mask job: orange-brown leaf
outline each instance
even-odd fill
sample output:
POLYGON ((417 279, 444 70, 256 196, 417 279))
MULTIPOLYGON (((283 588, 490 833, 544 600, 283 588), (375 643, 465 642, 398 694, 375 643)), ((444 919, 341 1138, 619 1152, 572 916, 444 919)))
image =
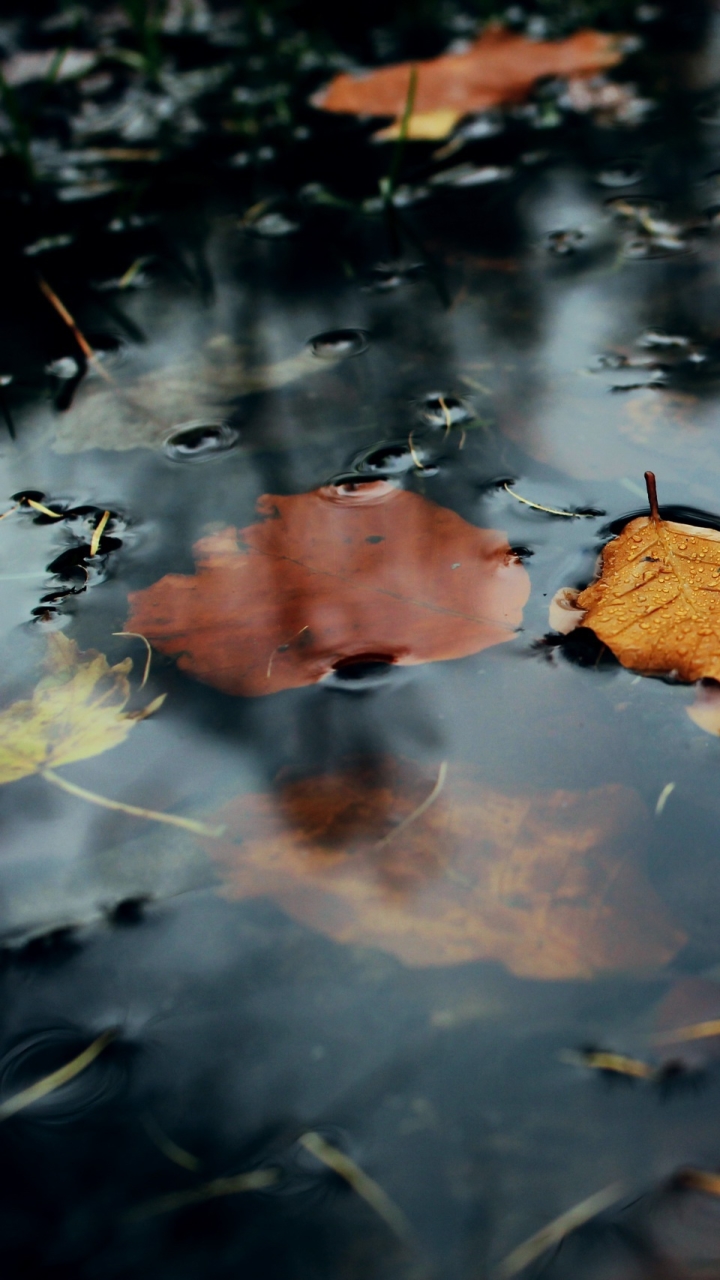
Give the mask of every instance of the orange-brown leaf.
POLYGON ((399 123, 407 100, 412 67, 417 66, 417 87, 407 136, 433 138, 447 134, 462 116, 525 100, 538 80, 546 76, 576 77, 587 76, 619 63, 624 55, 619 37, 587 29, 559 41, 534 41, 496 25, 488 26, 467 52, 444 55, 417 63, 401 63, 358 74, 339 73, 312 101, 326 111, 390 117, 399 123), (432 118, 446 113, 441 134, 432 118))
POLYGON ((513 638, 529 593, 529 577, 500 532, 474 527, 452 511, 382 481, 357 486, 331 486, 302 495, 261 497, 257 508, 267 518, 240 531, 231 527, 201 540, 194 548, 198 566, 196 575, 171 575, 131 597, 132 613, 125 629, 142 633, 161 652, 177 657, 180 668, 229 694, 257 696, 317 682, 342 663, 379 658, 389 663, 410 664, 461 657, 513 638))
POLYGON ((220 863, 232 898, 270 896, 292 917, 340 942, 377 946, 413 966, 438 966, 483 959, 499 960, 517 975, 546 979, 589 978, 597 972, 654 967, 668 962, 683 942, 637 862, 649 816, 635 791, 615 784, 584 793, 563 791, 508 796, 483 787, 466 769, 451 764, 443 791, 410 822, 432 790, 435 779, 413 766, 385 758, 332 773, 284 783, 276 794, 249 794, 232 801, 219 815, 229 834, 219 841, 202 842, 210 856, 220 863))
POLYGON ((673 673, 690 683, 705 677, 720 679, 720 532, 714 529, 680 524, 651 515, 633 520, 603 550, 601 576, 576 598, 578 608, 587 610, 581 625, 591 628, 625 667, 648 673, 673 673))

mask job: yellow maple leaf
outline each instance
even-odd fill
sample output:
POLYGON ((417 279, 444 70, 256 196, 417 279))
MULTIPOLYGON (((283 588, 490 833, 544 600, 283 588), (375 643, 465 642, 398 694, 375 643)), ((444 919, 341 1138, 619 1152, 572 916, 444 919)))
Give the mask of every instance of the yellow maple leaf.
MULTIPOLYGON (((10 782, 48 768, 77 761, 100 753, 124 741, 135 721, 123 711, 132 692, 127 678, 132 666, 131 658, 111 667, 103 654, 93 651, 81 653, 74 642, 58 633, 49 637, 47 659, 48 674, 39 682, 29 700, 17 701, 0 714, 0 783, 10 782)), ((164 699, 160 696, 144 713, 157 709, 164 699)))
POLYGON ((8 783, 36 773, 74 795, 109 808, 187 828, 205 835, 217 832, 201 823, 108 799, 68 781, 56 773, 55 768, 97 755, 123 742, 137 722, 156 712, 167 696, 162 694, 136 713, 125 711, 131 692, 128 676, 133 666, 130 658, 111 667, 104 655, 94 650, 80 651, 75 642, 58 633, 49 637, 46 661, 47 673, 36 686, 30 699, 16 701, 0 713, 0 784, 8 783))

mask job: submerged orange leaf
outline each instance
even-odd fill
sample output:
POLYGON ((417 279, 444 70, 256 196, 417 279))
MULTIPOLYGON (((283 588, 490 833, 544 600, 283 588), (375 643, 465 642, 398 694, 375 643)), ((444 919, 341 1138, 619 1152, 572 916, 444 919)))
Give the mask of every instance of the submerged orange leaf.
POLYGON ((651 515, 633 520, 603 550, 600 578, 577 596, 576 607, 586 611, 580 625, 591 628, 623 666, 651 674, 671 673, 690 683, 705 678, 720 679, 720 530, 666 521, 659 516, 652 473, 647 473, 651 507, 651 515))
POLYGON ((313 98, 313 104, 327 111, 394 118, 394 125, 378 136, 397 137, 406 102, 413 67, 417 67, 417 83, 413 111, 408 123, 407 137, 419 139, 436 139, 447 136, 462 116, 525 100, 538 80, 546 76, 585 77, 618 64, 624 55, 620 37, 587 29, 559 41, 534 41, 494 24, 488 26, 466 52, 449 54, 416 63, 401 63, 355 74, 341 73, 313 98))
POLYGON ((130 597, 132 612, 125 629, 142 633, 160 652, 177 657, 180 668, 229 694, 258 696, 317 682, 346 663, 375 660, 406 665, 462 657, 511 639, 522 620, 522 608, 529 594, 529 577, 501 532, 471 526, 457 514, 418 495, 377 480, 367 484, 331 486, 300 495, 262 497, 257 507, 264 520, 239 531, 230 527, 199 541, 194 549, 198 565, 196 575, 171 575, 130 597))
POLYGON ((622 786, 606 786, 584 793, 561 791, 509 796, 483 787, 467 769, 451 765, 442 792, 422 810, 436 780, 408 764, 384 758, 332 773, 283 783, 276 794, 248 794, 233 801, 218 815, 229 833, 222 840, 203 842, 210 856, 221 864, 231 898, 270 896, 293 918, 341 942, 380 947, 411 966, 438 966, 483 959, 497 959, 518 975, 543 979, 589 978, 598 972, 653 967, 667 963, 684 942, 643 874, 638 860, 648 816, 636 792, 622 786))

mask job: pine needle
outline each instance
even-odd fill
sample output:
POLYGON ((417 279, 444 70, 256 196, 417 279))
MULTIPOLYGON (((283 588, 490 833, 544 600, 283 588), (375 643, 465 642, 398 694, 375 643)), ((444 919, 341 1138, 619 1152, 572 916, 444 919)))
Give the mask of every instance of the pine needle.
POLYGON ((95 1060, 118 1034, 117 1027, 103 1032, 81 1053, 65 1065, 0 1104, 0 1122, 12 1116, 61 1087, 83 1071, 95 1060))
POLYGON ((659 1044, 672 1044, 720 1036, 720 1019, 714 1019, 681 1027, 672 1031, 655 1035, 653 1041, 659 1044))
POLYGON ((709 1194, 720 1197, 720 1174, 694 1169, 683 1169, 677 1178, 682 1186, 704 1191, 709 1194))
POLYGON ((160 1151, 175 1164, 192 1172, 196 1172, 201 1163, 199 1159, 181 1147, 166 1135, 150 1113, 146 1113, 142 1118, 142 1124, 151 1140, 160 1151))
POLYGON ((421 804, 406 817, 384 837, 373 846, 374 850, 383 847, 424 814, 439 796, 445 784, 448 768, 447 762, 443 761, 440 765, 437 780, 431 792, 421 804))
POLYGON ((558 1244, 575 1230, 593 1218, 619 1199, 623 1193, 622 1183, 614 1183, 584 1200, 548 1224, 511 1252, 499 1266, 496 1273, 499 1280, 510 1280, 549 1249, 558 1244))
POLYGON ((17 503, 8 510, 8 511, 1 515, 0 516, 0 521, 4 520, 20 508, 21 504, 17 503))
POLYGON ((219 1178, 192 1190, 168 1194, 147 1202, 130 1211, 125 1217, 125 1221, 134 1222, 163 1213, 169 1212, 218 1197, 265 1189, 276 1184, 279 1179, 279 1173, 273 1169, 259 1169, 231 1177, 219 1178))
POLYGON ((93 532, 89 553, 91 558, 97 554, 102 536, 110 517, 110 512, 106 509, 93 532))
POLYGON ((152 649, 150 644, 146 637, 140 633, 123 631, 116 633, 111 633, 115 636, 125 636, 137 638, 143 641, 146 647, 147 653, 142 681, 138 687, 138 691, 145 687, 149 676, 152 659, 152 649))
POLYGON ((348 1156, 337 1148, 328 1143, 317 1132, 311 1131, 302 1135, 299 1140, 300 1144, 324 1164, 345 1180, 353 1189, 385 1222, 397 1237, 406 1242, 411 1241, 413 1234, 409 1222, 400 1208, 394 1203, 383 1189, 371 1178, 348 1156))
POLYGON ((440 395, 438 399, 440 405, 445 419, 445 436, 449 433, 452 427, 452 422, 450 414, 445 401, 444 396, 440 395))
POLYGON ((502 487, 519 502, 524 504, 536 510, 559 516, 570 518, 581 518, 581 513, 578 513, 560 509, 551 508, 523 497, 517 493, 506 483, 502 487))
POLYGON ((120 811, 134 816, 175 826, 205 837, 218 838, 225 832, 225 826, 210 826, 201 822, 112 800, 68 781, 49 768, 39 770, 42 777, 72 795, 111 810, 120 811))
MULTIPOLYGON (((43 504, 29 498, 25 500, 28 506, 46 516, 55 519, 63 519, 65 515, 64 511, 59 513, 52 510, 43 504)), ((21 507, 24 504, 20 503, 21 507)))

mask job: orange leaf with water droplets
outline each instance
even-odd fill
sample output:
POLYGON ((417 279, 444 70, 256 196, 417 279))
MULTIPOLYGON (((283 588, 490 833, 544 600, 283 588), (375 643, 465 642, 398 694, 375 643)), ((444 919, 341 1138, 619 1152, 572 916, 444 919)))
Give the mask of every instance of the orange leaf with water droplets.
POLYGON ((125 629, 143 634, 160 652, 177 657, 180 668, 231 695, 257 696, 315 683, 350 663, 375 662, 404 665, 462 657, 513 638, 529 593, 529 577, 501 532, 474 527, 452 511, 382 480, 368 483, 337 485, 298 495, 261 497, 257 507, 264 519, 241 530, 229 527, 196 543, 197 572, 193 575, 171 575, 129 597, 133 611, 125 629))
POLYGON ((556 791, 509 796, 483 786, 468 768, 452 763, 439 777, 405 761, 382 757, 331 773, 282 781, 275 793, 248 794, 231 801, 218 816, 229 834, 202 844, 220 866, 232 898, 268 896, 298 921, 342 943, 379 947, 411 966, 439 966, 486 959, 498 960, 517 975, 542 979, 589 978, 600 972, 655 968, 668 962, 684 942, 642 871, 641 857, 649 816, 635 791, 614 784, 586 792, 556 791))
POLYGON ((538 79, 551 76, 567 78, 585 77, 618 64, 623 58, 623 40, 618 36, 591 30, 580 31, 565 39, 554 41, 535 41, 491 23, 465 52, 451 53, 415 63, 405 62, 358 73, 341 73, 313 98, 313 105, 327 111, 363 115, 392 117, 395 123, 378 137, 397 137, 407 101, 412 70, 417 67, 417 81, 412 114, 408 123, 408 138, 434 140, 448 135, 463 116, 526 100, 538 79))
POLYGON ((577 596, 577 608, 586 610, 581 625, 592 629, 623 666, 649 674, 673 674, 690 683, 706 677, 720 680, 720 530, 663 520, 659 514, 652 473, 646 473, 651 507, 651 515, 633 520, 603 550, 600 578, 577 596))

